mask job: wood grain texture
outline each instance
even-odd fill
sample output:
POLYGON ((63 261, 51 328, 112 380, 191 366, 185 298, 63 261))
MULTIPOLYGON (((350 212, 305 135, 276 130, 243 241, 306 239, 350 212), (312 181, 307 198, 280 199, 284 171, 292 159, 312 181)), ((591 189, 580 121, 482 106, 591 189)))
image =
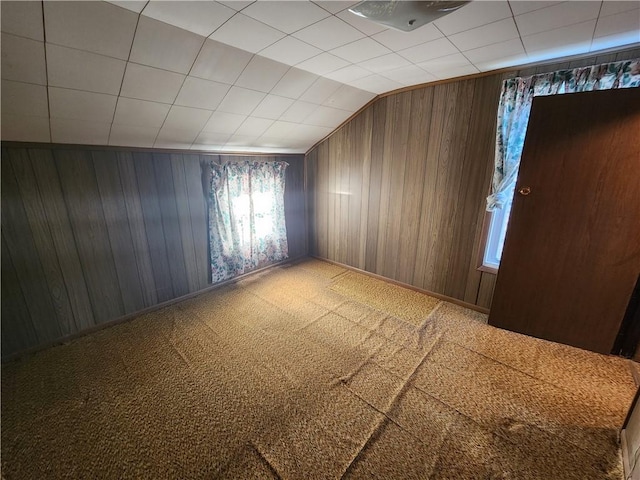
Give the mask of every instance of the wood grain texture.
MULTIPOLYGON (((184 153, 132 152, 112 148, 13 147, 9 145, 2 151, 2 356, 8 355, 85 331, 94 326, 209 287, 207 217, 201 163, 208 161, 241 161, 248 157, 207 155, 184 153)), ((304 156, 251 156, 251 159, 288 161, 285 207, 291 257, 307 255, 306 200, 304 189, 304 156)))
POLYGON ((507 78, 638 57, 638 49, 510 71, 400 91, 381 97, 347 122, 307 154, 308 171, 307 182, 308 194, 315 202, 309 218, 309 230, 313 236, 310 243, 311 254, 368 271, 430 291, 485 307, 491 304, 495 275, 477 270, 476 260, 482 235, 482 223, 493 167, 497 108, 502 81, 507 78), (345 214, 340 194, 347 180, 350 203, 345 214))
MULTIPOLYGON (((479 153, 482 158, 466 153, 476 148, 467 141, 480 142, 482 128, 489 138, 496 122, 486 122, 486 116, 474 111, 489 101, 497 102, 498 88, 491 92, 476 85, 487 80, 479 79, 404 92, 383 98, 364 111, 317 148, 307 159, 319 173, 308 181, 308 188, 317 190, 315 212, 317 216, 309 220, 318 239, 326 237, 329 248, 326 256, 319 247, 313 254, 438 293, 463 300, 476 233, 476 225, 483 209, 488 167, 493 153, 484 147, 479 153), (323 217, 322 191, 343 191, 348 184, 347 195, 335 195, 327 200, 327 216, 323 217), (344 214, 339 197, 351 200, 346 214, 349 222, 344 223, 344 214), (451 259, 460 250, 464 253, 460 259, 451 259), (484 99, 490 92, 494 98, 484 99)), ((495 78, 491 84, 500 85, 495 78)))
MULTIPOLYGON (((44 271, 33 238, 17 182, 10 161, 1 161, 2 189, 2 233, 6 246, 6 250, 15 270, 17 279, 25 301, 38 342, 43 342, 61 336, 61 329, 56 319, 56 311, 49 288, 46 281, 44 271)), ((6 159, 8 155, 5 150, 2 157, 6 159)))
POLYGON ((94 316, 99 324, 124 314, 124 306, 118 280, 114 256, 109 239, 108 231, 91 156, 75 150, 55 150, 54 157, 62 188, 63 194, 85 278, 94 316))
POLYGON ((489 323, 525 334, 606 354, 611 353, 640 271, 640 251, 637 243, 640 238, 640 140, 640 89, 631 88, 540 97, 533 100, 516 189, 527 185, 531 190, 530 195, 515 195, 499 273, 489 323))

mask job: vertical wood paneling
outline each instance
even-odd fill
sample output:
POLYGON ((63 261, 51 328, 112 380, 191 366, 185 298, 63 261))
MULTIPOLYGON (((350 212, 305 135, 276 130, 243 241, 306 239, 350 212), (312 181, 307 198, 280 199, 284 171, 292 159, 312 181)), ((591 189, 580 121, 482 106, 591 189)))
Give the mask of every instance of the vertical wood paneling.
POLYGON ((433 89, 422 89, 411 92, 411 107, 406 166, 400 223, 402 232, 399 243, 398 280, 409 284, 413 282, 414 268, 417 257, 419 231, 424 191, 424 180, 426 165, 426 152, 428 140, 426 133, 429 131, 431 118, 430 114, 433 100, 433 89))
POLYGON ((95 325, 94 316, 86 284, 85 277, 80 260, 59 179, 51 151, 46 149, 29 149, 29 155, 36 182, 42 201, 46 222, 49 228, 70 301, 76 329, 82 330, 95 325))
POLYGON ((138 185, 146 235, 155 282, 157 298, 159 302, 164 302, 174 297, 173 286, 162 220, 159 196, 155 178, 155 174, 152 155, 148 153, 134 153, 133 156, 137 181, 138 185))
POLYGON ((345 124, 307 155, 318 171, 307 177, 307 187, 316 203, 311 211, 314 238, 310 244, 312 254, 359 268, 428 290, 485 307, 490 303, 495 275, 478 271, 476 265, 484 215, 485 199, 489 189, 494 156, 496 117, 502 79, 579 66, 633 58, 638 55, 638 49, 575 61, 536 66, 521 70, 434 85, 382 97, 345 124), (343 196, 335 194, 343 190, 348 175, 348 212, 343 211, 343 196))
POLYGON ((411 108, 411 91, 394 97, 395 102, 389 100, 387 116, 388 122, 386 131, 385 156, 389 160, 386 164, 389 170, 389 179, 386 206, 387 204, 387 219, 383 235, 386 235, 385 248, 382 254, 383 262, 381 274, 390 278, 396 278, 399 256, 399 249, 402 213, 404 188, 405 172, 407 162, 409 130, 411 116, 406 114, 411 108))
POLYGON ((115 263, 99 193, 94 169, 87 152, 70 150, 55 150, 54 156, 75 241, 85 278, 94 316, 98 323, 110 320, 124 314, 122 295, 119 287, 115 263))
MULTIPOLYGON (((198 289, 206 288, 209 284, 209 267, 208 238, 206 204, 206 200, 204 195, 201 162, 205 161, 203 157, 192 155, 185 155, 183 159, 186 178, 193 241, 196 258, 198 289)), ((207 158, 218 158, 215 156, 210 156, 207 158)))
MULTIPOLYGON (((32 237, 27 216, 13 170, 9 161, 1 161, 2 185, 2 234, 18 280, 31 320, 38 342, 47 341, 61 335, 61 329, 56 320, 56 313, 38 253, 32 237)), ((8 154, 3 151, 3 157, 7 158, 8 154)))
MULTIPOLYGON (((296 258, 306 254, 306 206, 304 187, 304 156, 293 156, 287 158, 286 161, 289 165, 286 170, 285 193, 285 214, 287 226, 287 234, 289 249, 289 258, 296 258)), ((272 160, 279 160, 279 157, 273 157, 272 160)))
POLYGON ((367 215, 368 219, 367 226, 367 238, 365 260, 365 270, 376 273, 378 266, 377 258, 380 205, 383 163, 384 141, 384 134, 386 123, 386 108, 387 98, 385 97, 368 108, 373 110, 371 146, 371 158, 369 194, 369 202, 367 215))
POLYGON ((128 152, 117 152, 117 163, 120 174, 123 197, 125 204, 128 224, 130 229, 140 284, 145 308, 158 303, 153 268, 147 239, 143 213, 132 154, 128 152))
POLYGON ((189 197, 185 172, 185 160, 183 155, 179 154, 172 154, 170 157, 177 211, 178 225, 181 239, 189 292, 194 292, 199 290, 199 285, 197 263, 194 243, 189 201, 189 197))
MULTIPOLYGON (((78 332, 90 327, 209 286, 207 216, 201 162, 220 159, 216 155, 135 153, 106 148, 71 148, 59 149, 3 147, 2 176, 2 355, 6 355, 78 332)), ((266 161, 283 159, 288 162, 285 208, 291 258, 307 254, 306 204, 303 156, 257 157, 266 161)), ((243 161, 246 157, 224 157, 224 161, 243 161)))
POLYGON ((153 154, 153 160, 162 227, 166 244, 167 254, 173 290, 172 298, 182 296, 189 292, 183 247, 178 216, 177 200, 175 192, 170 158, 168 154, 153 154))
POLYGON ((109 151, 92 151, 93 164, 95 171, 112 253, 113 253, 116 271, 125 313, 131 313, 142 309, 145 305, 140 282, 124 197, 115 152, 109 151))
POLYGON ((1 313, 2 331, 3 331, 1 347, 4 352, 12 352, 27 348, 37 343, 38 339, 19 283, 19 279, 11 260, 11 255, 5 241, 3 231, 1 241, 2 268, 1 275, 1 294, 3 299, 1 313), (8 336, 6 332, 12 332, 8 336))
POLYGON ((74 322, 74 317, 57 256, 42 202, 28 154, 27 149, 18 149, 5 156, 4 161, 10 163, 16 179, 27 219, 38 256, 41 262, 48 289, 54 306, 56 319, 62 335, 67 335, 76 330, 74 322))

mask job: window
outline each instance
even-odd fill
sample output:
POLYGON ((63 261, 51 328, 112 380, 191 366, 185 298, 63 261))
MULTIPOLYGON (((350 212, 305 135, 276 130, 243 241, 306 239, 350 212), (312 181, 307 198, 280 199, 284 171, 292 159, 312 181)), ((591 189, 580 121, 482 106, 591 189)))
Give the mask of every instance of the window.
POLYGON ((236 162, 219 165, 212 162, 207 165, 209 177, 208 209, 211 280, 213 284, 228 279, 253 269, 286 259, 288 252, 284 206, 285 171, 287 166, 286 162, 236 162))
POLYGON ((560 71, 526 77, 520 77, 504 80, 498 109, 497 122, 495 165, 491 194, 487 199, 487 211, 492 211, 482 261, 482 268, 497 269, 500 263, 509 220, 515 187, 532 101, 535 96, 565 94, 585 91, 640 87, 640 61, 633 60, 560 71))

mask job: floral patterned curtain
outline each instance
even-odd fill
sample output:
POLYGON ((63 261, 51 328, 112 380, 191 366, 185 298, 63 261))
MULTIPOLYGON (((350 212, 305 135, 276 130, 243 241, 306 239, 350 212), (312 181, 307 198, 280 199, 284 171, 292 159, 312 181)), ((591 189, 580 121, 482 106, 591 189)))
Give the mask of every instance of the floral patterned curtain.
POLYGON ((513 195, 533 97, 537 96, 581 92, 586 91, 636 87, 640 86, 640 59, 599 65, 525 77, 518 77, 504 81, 498 110, 495 166, 492 184, 492 193, 487 199, 487 210, 492 211, 509 203, 513 195))
POLYGON ((288 258, 288 251, 284 207, 284 197, 286 162, 273 162, 245 161, 243 162, 232 162, 221 165, 211 162, 207 165, 209 171, 208 192, 209 238, 212 283, 223 281, 255 268, 288 258))

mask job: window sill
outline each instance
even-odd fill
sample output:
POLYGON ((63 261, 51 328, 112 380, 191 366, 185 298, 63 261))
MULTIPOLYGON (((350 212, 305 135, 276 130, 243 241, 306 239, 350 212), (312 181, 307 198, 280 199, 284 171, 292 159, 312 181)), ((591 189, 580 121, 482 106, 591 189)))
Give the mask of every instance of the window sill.
POLYGON ((488 266, 484 265, 481 265, 477 267, 477 270, 482 272, 489 273, 496 275, 497 275, 498 271, 498 268, 488 266))

